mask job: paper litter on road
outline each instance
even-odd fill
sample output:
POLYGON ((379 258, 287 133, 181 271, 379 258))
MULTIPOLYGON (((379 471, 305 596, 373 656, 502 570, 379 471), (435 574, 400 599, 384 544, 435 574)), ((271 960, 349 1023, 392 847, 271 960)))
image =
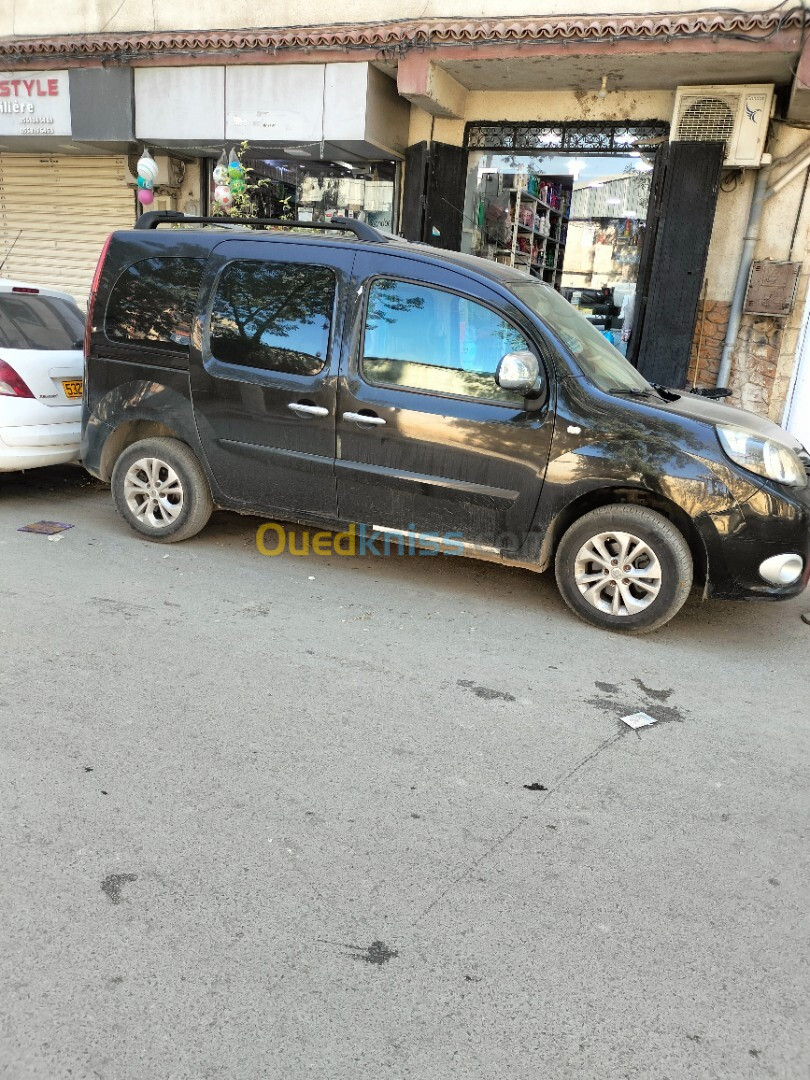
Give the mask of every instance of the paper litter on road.
POLYGON ((643 712, 638 712, 621 718, 621 720, 631 728, 636 729, 656 723, 657 719, 643 712))
POLYGON ((55 534, 54 535, 50 535, 46 538, 50 542, 60 542, 64 537, 60 534, 55 534))
POLYGON ((34 533, 48 536, 68 530, 74 527, 74 524, 51 521, 42 520, 27 525, 18 529, 17 531, 34 533))

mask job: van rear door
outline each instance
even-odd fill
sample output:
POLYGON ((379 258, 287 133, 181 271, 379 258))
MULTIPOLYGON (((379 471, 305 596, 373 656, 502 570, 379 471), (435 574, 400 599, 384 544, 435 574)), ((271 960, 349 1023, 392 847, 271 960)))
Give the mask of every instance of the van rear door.
POLYGON ((191 389, 198 431, 213 475, 224 495, 248 508, 275 511, 296 511, 327 518, 336 516, 335 455, 335 419, 336 385, 344 309, 355 251, 328 242, 269 239, 228 240, 216 246, 208 259, 202 287, 202 332, 191 348, 191 389))

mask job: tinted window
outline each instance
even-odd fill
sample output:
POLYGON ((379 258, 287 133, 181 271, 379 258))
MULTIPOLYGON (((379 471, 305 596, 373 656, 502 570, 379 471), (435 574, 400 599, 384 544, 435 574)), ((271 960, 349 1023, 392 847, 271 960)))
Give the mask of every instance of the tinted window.
POLYGON ((13 349, 52 350, 70 350, 82 347, 85 321, 83 314, 75 304, 60 298, 37 295, 0 293, 0 347, 13 349))
POLYGON ((187 350, 204 262, 200 259, 157 257, 135 263, 122 273, 112 289, 107 307, 105 326, 106 336, 111 340, 162 350, 187 350))
POLYGON ((322 370, 326 362, 337 281, 332 270, 322 266, 293 263, 272 263, 245 260, 229 263, 221 275, 214 301, 211 320, 211 354, 218 359, 231 364, 300 375, 314 375, 322 370))
POLYGON ((365 329, 362 368, 365 379, 374 384, 522 405, 523 394, 498 388, 494 376, 500 359, 508 352, 527 350, 528 344, 521 334, 497 314, 480 304, 453 293, 393 279, 377 279, 370 285, 365 329))

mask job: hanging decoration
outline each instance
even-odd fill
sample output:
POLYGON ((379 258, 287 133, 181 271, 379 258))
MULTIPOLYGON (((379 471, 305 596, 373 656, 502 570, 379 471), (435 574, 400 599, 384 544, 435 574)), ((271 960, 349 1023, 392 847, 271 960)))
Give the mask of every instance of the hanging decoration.
POLYGON ((227 170, 229 187, 232 197, 236 198, 243 195, 246 189, 245 178, 245 169, 239 159, 235 148, 230 151, 228 166, 227 170))
POLYGON ((233 197, 229 185, 216 185, 214 193, 214 198, 217 204, 224 209, 229 208, 233 202, 233 197))
POLYGON ((228 183, 228 164, 224 149, 223 150, 213 171, 213 177, 215 185, 220 186, 224 185, 228 183))
POLYGON ((144 147, 143 152, 137 163, 136 169, 138 176, 138 189, 137 196, 139 203, 143 206, 151 205, 154 200, 153 186, 160 169, 148 150, 144 147))
POLYGON ((236 148, 232 148, 227 156, 224 150, 221 154, 213 171, 213 177, 215 185, 214 200, 220 210, 226 211, 233 206, 235 200, 244 194, 246 190, 245 173, 246 171, 239 158, 236 148))

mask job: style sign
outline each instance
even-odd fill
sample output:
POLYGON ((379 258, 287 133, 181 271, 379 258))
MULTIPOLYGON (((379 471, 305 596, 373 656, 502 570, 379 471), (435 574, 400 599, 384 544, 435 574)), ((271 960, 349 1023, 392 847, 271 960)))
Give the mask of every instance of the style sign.
POLYGON ((0 73, 0 138, 14 136, 71 136, 71 124, 69 80, 69 71, 21 71, 0 73))

